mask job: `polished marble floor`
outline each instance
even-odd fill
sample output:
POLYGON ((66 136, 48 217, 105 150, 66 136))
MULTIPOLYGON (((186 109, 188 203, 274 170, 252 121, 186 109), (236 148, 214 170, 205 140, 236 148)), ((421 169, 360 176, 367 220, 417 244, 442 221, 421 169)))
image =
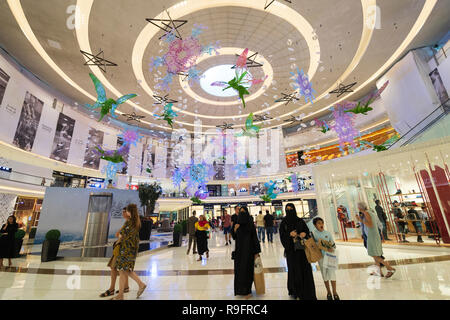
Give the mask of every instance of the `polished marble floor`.
MULTIPOLYGON (((371 260, 361 243, 338 243, 339 261, 340 268, 337 272, 338 291, 342 300, 373 299, 382 300, 413 299, 450 299, 450 248, 425 248, 416 246, 384 245, 384 256, 395 264, 397 271, 391 280, 369 275, 373 269, 371 260)), ((211 258, 196 262, 197 257, 192 254, 186 256, 186 247, 161 249, 139 255, 134 269, 149 286, 140 299, 218 299, 242 299, 233 295, 233 262, 230 258, 234 245, 226 247, 223 234, 217 232, 212 234, 209 244, 211 258)), ((108 259, 95 259, 95 261, 71 261, 63 260, 41 263, 39 256, 30 255, 26 257, 13 260, 13 268, 0 269, 0 299, 102 299, 97 296, 109 286, 109 272, 106 264, 108 259)), ((286 265, 278 235, 276 233, 273 243, 262 243, 262 259, 265 270, 266 294, 259 296, 254 295, 252 299, 288 299, 286 285, 287 278, 286 265)), ((326 299, 326 290, 321 278, 320 271, 313 265, 317 295, 318 299, 326 299)), ((124 298, 134 300, 138 286, 130 279, 131 290, 124 298)))

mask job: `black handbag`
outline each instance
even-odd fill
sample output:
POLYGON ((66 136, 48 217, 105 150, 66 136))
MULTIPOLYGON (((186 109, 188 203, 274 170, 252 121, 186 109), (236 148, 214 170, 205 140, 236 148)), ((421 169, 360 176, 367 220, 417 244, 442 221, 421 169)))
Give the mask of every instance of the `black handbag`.
POLYGON ((235 254, 236 256, 235 251, 232 251, 231 255, 231 259, 234 260, 235 260, 235 254))
POLYGON ((305 248, 300 239, 297 237, 296 239, 295 237, 294 244, 294 249, 295 251, 304 250, 305 248))

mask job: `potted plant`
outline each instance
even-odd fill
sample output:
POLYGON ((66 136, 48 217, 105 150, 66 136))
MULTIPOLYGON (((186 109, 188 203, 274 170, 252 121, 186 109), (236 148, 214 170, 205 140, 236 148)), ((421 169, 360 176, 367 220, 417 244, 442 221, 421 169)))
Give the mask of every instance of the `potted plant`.
POLYGON ((34 239, 36 234, 37 228, 35 227, 31 227, 29 235, 29 239, 34 239))
POLYGON ((57 254, 59 249, 60 241, 60 236, 61 234, 59 230, 53 229, 47 232, 45 236, 45 239, 42 246, 41 258, 41 262, 45 262, 49 261, 56 260, 57 254))
POLYGON ((139 194, 139 198, 141 203, 141 205, 144 209, 144 215, 149 217, 152 213, 153 214, 156 202, 162 193, 162 189, 160 185, 156 182, 155 182, 151 184, 139 184, 138 190, 139 194))
POLYGON ((180 247, 182 243, 182 225, 178 223, 174 226, 173 237, 173 246, 176 247, 180 247))
POLYGON ((183 236, 186 236, 187 234, 187 220, 183 220, 181 223, 182 227, 182 232, 183 236))
POLYGON ((23 239, 25 235, 25 231, 21 229, 20 229, 15 232, 14 248, 14 258, 15 258, 19 257, 19 254, 23 243, 23 239))

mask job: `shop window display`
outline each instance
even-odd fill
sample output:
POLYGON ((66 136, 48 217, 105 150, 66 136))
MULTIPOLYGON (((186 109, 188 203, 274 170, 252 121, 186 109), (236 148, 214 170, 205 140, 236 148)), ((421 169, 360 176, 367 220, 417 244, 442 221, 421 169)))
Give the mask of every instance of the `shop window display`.
POLYGON ((393 150, 356 157, 350 160, 343 160, 315 167, 314 174, 318 199, 319 215, 323 216, 329 230, 333 231, 338 239, 344 240, 361 239, 360 227, 356 222, 355 216, 358 212, 356 206, 359 201, 367 203, 370 209, 377 213, 375 200, 379 200, 381 219, 385 213, 385 225, 387 233, 381 236, 402 243, 407 242, 417 244, 427 243, 429 244, 450 243, 449 231, 450 213, 450 173, 448 169, 450 150, 450 138, 443 138, 436 140, 412 145, 393 150))

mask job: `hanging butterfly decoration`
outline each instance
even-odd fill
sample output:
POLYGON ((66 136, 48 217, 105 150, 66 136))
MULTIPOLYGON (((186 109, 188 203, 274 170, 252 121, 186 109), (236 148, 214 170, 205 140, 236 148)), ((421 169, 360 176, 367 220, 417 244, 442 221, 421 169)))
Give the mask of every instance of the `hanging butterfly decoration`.
POLYGON ((85 106, 90 109, 96 109, 101 108, 99 122, 109 113, 113 118, 117 118, 115 111, 119 105, 123 103, 129 99, 133 98, 137 96, 136 94, 128 94, 123 96, 116 100, 111 98, 107 99, 104 87, 95 75, 89 72, 89 76, 90 76, 94 84, 97 94, 97 100, 94 105, 86 104, 85 106))
POLYGON ((159 118, 159 120, 163 120, 167 121, 168 125, 173 129, 173 119, 179 115, 172 110, 173 104, 171 103, 169 103, 164 106, 164 111, 162 115, 158 115, 154 114, 155 117, 159 118))
POLYGON ((246 120, 245 124, 245 128, 243 128, 242 132, 235 134, 236 137, 245 136, 251 137, 255 137, 258 133, 260 129, 260 127, 255 125, 253 125, 253 113, 250 113, 246 120))

